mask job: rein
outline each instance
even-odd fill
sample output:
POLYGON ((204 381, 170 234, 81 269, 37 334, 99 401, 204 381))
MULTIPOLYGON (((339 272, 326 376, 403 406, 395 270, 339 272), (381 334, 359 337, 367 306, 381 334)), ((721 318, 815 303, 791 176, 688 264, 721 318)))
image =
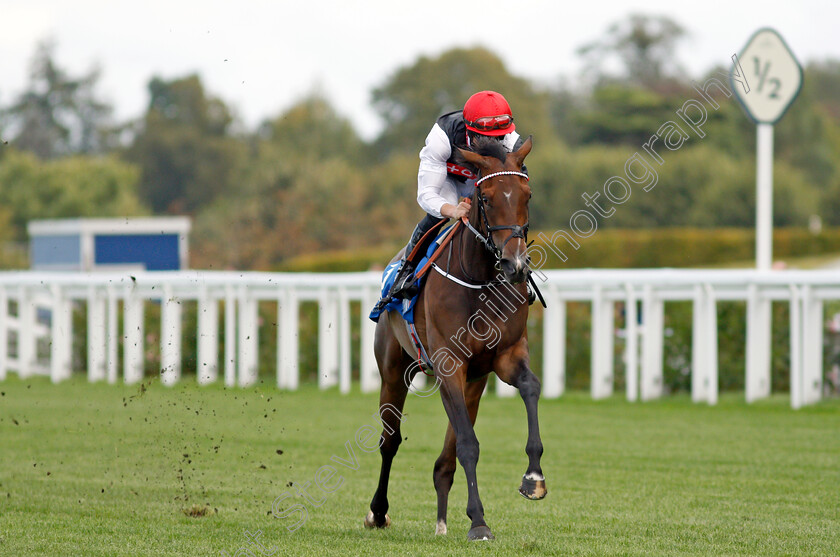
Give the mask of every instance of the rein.
MULTIPOLYGON (((527 244, 528 222, 523 225, 509 225, 491 226, 487 214, 483 199, 479 191, 476 197, 482 221, 487 232, 486 236, 474 227, 469 221, 467 217, 462 217, 461 221, 470 232, 475 236, 477 241, 482 243, 495 259, 495 269, 501 270, 502 251, 508 242, 514 238, 522 238, 527 244), (492 240, 492 232, 499 230, 511 230, 512 232, 504 241, 500 250, 492 240)), ((497 279, 481 284, 470 284, 460 280, 434 266, 437 271, 445 277, 461 285, 469 288, 478 289, 492 284, 502 282, 497 279)), ((475 184, 477 188, 484 181, 497 176, 506 175, 515 175, 529 180, 529 175, 519 171, 499 171, 480 177, 475 184)), ((529 269, 527 278, 543 307, 548 307, 529 269)), ((470 277, 463 265, 463 260, 459 256, 459 261, 462 273, 470 277)))

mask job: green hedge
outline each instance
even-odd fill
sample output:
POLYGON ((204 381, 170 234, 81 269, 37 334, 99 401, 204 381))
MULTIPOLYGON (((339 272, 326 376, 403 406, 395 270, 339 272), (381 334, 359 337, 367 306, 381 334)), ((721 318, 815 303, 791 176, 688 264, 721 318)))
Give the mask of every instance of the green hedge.
POLYGON ((299 256, 286 260, 274 270, 284 272, 358 272, 373 269, 383 269, 401 248, 396 246, 376 247, 354 250, 320 252, 299 256))
MULTIPOLYGON (((658 229, 609 229, 599 230, 590 238, 582 239, 572 236, 579 246, 578 250, 555 231, 544 231, 534 234, 535 245, 542 246, 549 257, 543 268, 627 268, 694 267, 752 261, 755 253, 755 234, 753 229, 721 229, 662 228, 658 229), (566 255, 568 261, 562 262, 557 250, 566 255)), ((803 228, 783 228, 774 230, 773 251, 776 260, 840 252, 840 228, 825 229, 816 235, 803 228)))
MULTIPOLYGON (((752 229, 659 228, 655 229, 608 229, 598 230, 591 238, 581 239, 573 236, 580 248, 576 250, 553 230, 532 232, 529 237, 548 254, 548 260, 540 268, 628 268, 695 267, 752 261, 755 253, 755 235, 752 229), (564 263, 555 251, 545 244, 554 236, 554 245, 567 256, 569 260, 564 263)), ((383 268, 398 250, 398 245, 344 251, 322 252, 289 259, 275 270, 297 272, 341 272, 362 271, 374 268, 383 268)), ((823 229, 821 233, 813 234, 804 228, 781 228, 774 231, 773 252, 776 260, 840 252, 840 228, 823 229)))

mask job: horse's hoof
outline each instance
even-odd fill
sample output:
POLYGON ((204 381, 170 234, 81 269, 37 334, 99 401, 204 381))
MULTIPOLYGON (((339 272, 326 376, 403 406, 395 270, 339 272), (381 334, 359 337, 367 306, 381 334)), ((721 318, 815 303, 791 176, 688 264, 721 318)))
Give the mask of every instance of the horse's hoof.
POLYGON ((447 533, 447 525, 445 521, 441 520, 439 520, 436 525, 435 534, 436 535, 446 535, 447 533))
POLYGON ((468 539, 472 541, 479 541, 494 540, 495 537, 488 526, 484 525, 482 526, 478 526, 471 529, 468 534, 468 539))
POLYGON ((520 494, 527 499, 532 500, 538 500, 542 499, 546 496, 547 491, 544 477, 538 474, 532 473, 524 475, 519 490, 520 494))
POLYGON ((386 528, 391 525, 391 521, 390 517, 386 512, 384 519, 381 523, 377 521, 374 515, 373 511, 369 511, 367 515, 364 520, 364 526, 367 528, 386 528))

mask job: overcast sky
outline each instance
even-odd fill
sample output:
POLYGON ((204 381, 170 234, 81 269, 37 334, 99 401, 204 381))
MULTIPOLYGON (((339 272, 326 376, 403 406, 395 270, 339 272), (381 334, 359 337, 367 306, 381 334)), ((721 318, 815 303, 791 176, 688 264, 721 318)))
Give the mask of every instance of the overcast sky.
POLYGON ((98 95, 115 106, 117 121, 141 116, 147 104, 147 81, 154 75, 173 79, 197 71, 209 91, 230 105, 249 128, 282 111, 317 88, 369 139, 382 127, 370 104, 370 92, 398 68, 411 63, 420 55, 434 56, 452 47, 483 45, 500 55, 511 72, 543 84, 554 84, 562 76, 574 79, 581 67, 575 49, 602 36, 609 24, 633 12, 667 15, 686 27, 690 35, 675 55, 693 76, 719 64, 727 64, 732 54, 740 51, 753 31, 767 25, 779 30, 801 62, 830 57, 840 59, 840 7, 833 1, 706 1, 678 3, 671 0, 569 2, 525 0, 467 2, 430 0, 416 2, 299 0, 293 1, 131 0, 0 0, 0 104, 7 104, 26 87, 28 63, 38 41, 51 36, 57 43, 56 59, 61 66, 77 74, 99 65, 102 71, 98 95))

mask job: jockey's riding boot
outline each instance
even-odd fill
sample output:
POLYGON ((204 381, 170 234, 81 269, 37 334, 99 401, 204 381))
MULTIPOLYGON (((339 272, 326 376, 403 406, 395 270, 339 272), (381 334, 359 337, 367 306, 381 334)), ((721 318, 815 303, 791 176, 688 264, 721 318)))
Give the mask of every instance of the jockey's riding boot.
POLYGON ((388 293, 379 300, 374 309, 374 311, 382 312, 387 304, 394 298, 401 299, 409 299, 417 293, 417 288, 413 278, 415 267, 415 263, 408 260, 409 255, 428 229, 424 226, 428 219, 423 219, 415 228, 409 242, 405 248, 403 258, 400 262, 394 281, 388 293))
POLYGON ((409 260, 409 256, 417 244, 422 238, 431 226, 427 226, 427 218, 424 218, 415 228, 404 251, 404 255, 394 281, 394 283, 388 296, 400 299, 409 299, 416 295, 418 290, 414 280, 414 274, 416 262, 409 260))

